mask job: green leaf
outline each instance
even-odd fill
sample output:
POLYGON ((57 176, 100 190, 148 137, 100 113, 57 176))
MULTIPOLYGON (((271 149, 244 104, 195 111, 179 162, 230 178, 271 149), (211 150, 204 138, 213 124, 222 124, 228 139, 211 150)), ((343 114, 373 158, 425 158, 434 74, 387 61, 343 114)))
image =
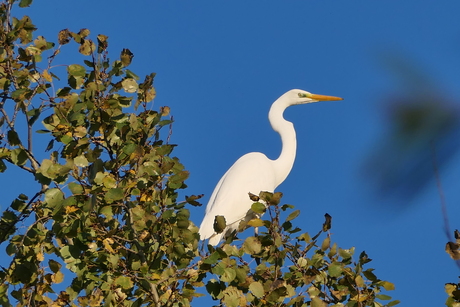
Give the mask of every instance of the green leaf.
POLYGON ((342 268, 342 263, 338 262, 335 262, 330 265, 329 264, 328 271, 330 276, 333 277, 339 277, 342 273, 343 269, 342 268))
POLYGON ((262 245, 258 238, 253 236, 246 238, 246 239, 243 245, 243 251, 249 254, 252 255, 260 253, 262 249, 262 245))
POLYGON ((13 243, 11 243, 6 247, 6 251, 7 255, 11 256, 15 254, 18 250, 16 247, 17 246, 13 243))
POLYGON ((243 295, 242 291, 233 286, 229 286, 223 290, 224 297, 223 298, 224 305, 228 307, 236 307, 241 306, 247 304, 241 304, 241 300, 244 299, 244 295, 243 295))
POLYGON ((365 285, 365 283, 363 277, 361 275, 357 275, 359 276, 356 276, 355 281, 356 285, 359 287, 363 288, 365 285))
POLYGON ((393 283, 386 281, 384 281, 379 284, 383 287, 384 287, 384 289, 388 291, 396 289, 395 288, 395 287, 393 283))
POLYGON ((203 261, 203 263, 208 264, 214 264, 218 262, 221 258, 220 254, 216 251, 215 251, 207 258, 203 261))
POLYGON ((63 266, 60 263, 54 260, 50 259, 48 262, 50 268, 53 273, 57 273, 60 269, 63 266))
POLYGON ((222 233, 226 227, 226 221, 224 216, 216 216, 214 222, 213 227, 215 232, 218 233, 222 233))
POLYGON ((22 211, 27 205, 27 203, 23 200, 16 199, 12 201, 11 208, 17 211, 22 211))
POLYGON ((264 225, 264 221, 260 219, 256 218, 257 219, 252 219, 249 221, 247 223, 248 226, 257 227, 265 226, 264 225))
POLYGON ((3 161, 3 160, 0 159, 0 173, 2 173, 7 169, 6 165, 3 161))
POLYGON ((316 296, 314 297, 313 297, 311 301, 311 305, 309 306, 314 307, 325 307, 328 305, 318 297, 316 296))
POLYGON ((351 258, 352 254, 353 256, 354 248, 348 249, 340 249, 340 247, 338 252, 341 257, 345 259, 351 258))
POLYGON ((123 189, 119 188, 115 188, 108 190, 104 197, 105 200, 110 203, 111 202, 123 199, 124 195, 123 189))
POLYGON ((137 92, 139 86, 138 85, 136 81, 132 78, 127 78, 122 81, 122 86, 125 92, 129 93, 133 93, 137 92))
POLYGON ((383 294, 377 294, 376 297, 377 298, 381 300, 391 300, 391 296, 390 296, 383 294))
POLYGON ((68 145, 69 143, 73 141, 73 140, 72 136, 67 135, 63 135, 60 139, 60 141, 64 144, 68 145))
POLYGON ((21 0, 19 3, 19 7, 25 8, 23 7, 29 7, 31 4, 33 0, 21 0))
POLYGON ((326 251, 330 246, 330 238, 329 236, 325 238, 322 243, 321 248, 322 251, 326 251))
POLYGON ((230 268, 226 268, 220 279, 224 282, 230 282, 234 280, 236 276, 236 271, 234 269, 230 268))
POLYGON ((7 137, 8 143, 12 146, 16 146, 20 144, 21 143, 18 135, 17 132, 12 129, 7 132, 7 137))
POLYGON ((99 213, 102 215, 103 215, 108 219, 112 219, 113 217, 113 211, 111 206, 105 206, 101 208, 99 213))
POLYGON ((253 282, 249 285, 249 289, 255 297, 260 298, 264 296, 265 292, 263 286, 260 282, 256 281, 254 282, 253 282))
POLYGON ((78 194, 83 194, 84 190, 80 183, 74 182, 70 182, 68 185, 69 190, 75 195, 78 194))
POLYGON ((70 75, 76 77, 84 77, 86 74, 86 70, 83 66, 76 64, 72 64, 67 67, 67 70, 70 75))
POLYGON ((89 165, 89 163, 84 154, 81 155, 74 158, 74 164, 79 167, 85 167, 89 165))
POLYGON ((300 214, 300 210, 296 210, 294 211, 288 215, 288 218, 287 216, 286 221, 290 221, 294 219, 300 214))
POLYGON ((325 221, 323 225, 323 232, 325 232, 331 229, 331 227, 332 217, 328 214, 326 212, 325 217, 325 221))
POLYGON ((262 214, 265 213, 266 209, 266 206, 263 204, 259 202, 258 202, 251 204, 251 210, 258 214, 262 214))
POLYGON ((213 299, 214 298, 220 297, 221 293, 225 286, 224 284, 219 282, 214 279, 212 279, 208 281, 206 285, 206 289, 213 299))
POLYGON ((133 57, 134 57, 133 53, 128 49, 123 49, 121 53, 120 60, 121 58, 121 63, 126 67, 130 65, 133 57))
POLYGON ((297 259, 297 265, 298 265, 303 268, 304 267, 306 267, 308 263, 308 260, 305 258, 301 257, 297 259))
POLYGON ((119 285, 120 286, 124 289, 126 290, 131 289, 134 285, 132 281, 129 277, 121 276, 115 279, 115 284, 119 285))
POLYGON ((52 189, 48 189, 45 193, 45 198, 44 200, 50 208, 54 208, 58 206, 62 206, 62 203, 64 199, 64 194, 57 188, 50 188, 52 189))
POLYGON ((17 149, 13 149, 10 154, 12 162, 16 165, 21 166, 25 164, 27 162, 28 158, 26 151, 20 148, 15 148, 17 149))
POLYGON ((284 205, 283 204, 281 208, 284 212, 285 211, 288 209, 293 209, 294 207, 293 205, 285 204, 284 205))

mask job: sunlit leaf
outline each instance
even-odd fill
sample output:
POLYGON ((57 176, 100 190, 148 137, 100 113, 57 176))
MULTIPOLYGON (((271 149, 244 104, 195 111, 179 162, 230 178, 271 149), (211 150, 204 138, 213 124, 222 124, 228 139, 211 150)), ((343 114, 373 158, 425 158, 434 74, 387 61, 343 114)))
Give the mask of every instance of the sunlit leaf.
POLYGON ((45 192, 45 196, 44 200, 50 208, 53 208, 57 206, 62 206, 62 202, 64 199, 64 195, 60 189, 56 188, 53 188, 49 189, 45 192))
POLYGON ((88 39, 84 39, 82 44, 80 45, 79 50, 80 53, 87 56, 91 55, 96 49, 96 46, 93 41, 92 41, 88 39))
POLYGON ((122 86, 125 92, 130 93, 135 93, 138 89, 138 83, 132 78, 127 78, 122 81, 122 86))
POLYGON ((121 276, 115 279, 115 284, 119 285, 120 286, 124 289, 131 289, 133 287, 133 283, 131 279, 129 277, 121 276))
POLYGON ((100 33, 97 37, 98 45, 98 53, 102 53, 108 46, 108 41, 107 43, 108 37, 108 36, 101 34, 100 33))
POLYGON ((383 281, 381 284, 381 286, 385 288, 385 290, 389 291, 390 290, 394 290, 395 288, 394 284, 390 282, 386 281, 383 281))
POLYGON ((83 66, 76 64, 72 64, 67 67, 67 70, 69 74, 75 77, 84 77, 86 74, 86 70, 83 66))
POLYGON ((120 188, 113 188, 109 190, 108 190, 104 197, 106 201, 110 202, 108 203, 115 201, 120 200, 124 197, 124 193, 122 189, 120 188))
POLYGON ((234 269, 230 268, 226 268, 224 271, 224 272, 221 277, 221 281, 226 282, 230 282, 234 280, 236 276, 236 273, 234 269))
POLYGON ((69 182, 69 189, 72 193, 73 194, 82 194, 83 192, 84 191, 82 186, 81 185, 81 184, 74 182, 69 182))
POLYGON ((259 298, 263 297, 265 293, 263 286, 260 282, 256 281, 254 282, 253 282, 249 285, 249 289, 253 294, 255 296, 259 298))
POLYGON ((61 283, 64 279, 64 274, 60 271, 59 271, 54 274, 53 274, 52 278, 53 282, 57 284, 61 283))
POLYGON ((251 255, 260 253, 262 248, 262 246, 258 238, 256 237, 248 237, 244 242, 243 247, 244 251, 249 254, 251 255))
POLYGON ((247 225, 250 226, 255 227, 259 227, 264 226, 264 221, 260 219, 256 218, 257 219, 253 219, 249 221, 248 221, 247 225))
POLYGON ((80 156, 75 157, 74 162, 75 165, 81 167, 85 167, 89 165, 89 163, 87 159, 84 155, 80 155, 80 156))

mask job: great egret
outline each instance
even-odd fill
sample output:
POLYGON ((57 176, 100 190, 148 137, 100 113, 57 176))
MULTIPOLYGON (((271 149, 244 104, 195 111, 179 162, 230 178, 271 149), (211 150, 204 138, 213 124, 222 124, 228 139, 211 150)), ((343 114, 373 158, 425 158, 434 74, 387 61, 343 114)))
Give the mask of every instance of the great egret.
POLYGON ((322 101, 342 100, 342 98, 331 96, 317 95, 296 88, 287 92, 277 99, 271 106, 268 117, 272 128, 281 135, 282 149, 280 156, 275 160, 268 159, 263 153, 257 152, 248 153, 237 160, 224 175, 220 180, 214 190, 207 205, 205 214, 199 230, 200 237, 203 241, 209 238, 209 244, 216 246, 223 237, 229 235, 238 228, 240 221, 244 219, 248 221, 254 217, 254 213, 250 210, 253 202, 248 196, 248 192, 258 195, 260 191, 273 192, 277 186, 284 181, 292 169, 296 154, 296 133, 292 123, 284 119, 283 112, 289 106, 322 101), (213 226, 216 216, 224 216, 226 223, 226 227, 222 233, 216 233, 213 226))

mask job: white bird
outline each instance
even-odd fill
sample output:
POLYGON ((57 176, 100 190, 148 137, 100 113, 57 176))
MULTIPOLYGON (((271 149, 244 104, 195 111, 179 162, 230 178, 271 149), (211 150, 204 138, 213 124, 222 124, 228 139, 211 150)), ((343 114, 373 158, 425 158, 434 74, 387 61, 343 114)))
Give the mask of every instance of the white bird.
POLYGON ((258 152, 251 152, 238 159, 222 177, 215 188, 207 205, 205 214, 199 230, 201 240, 209 239, 209 244, 216 246, 223 237, 230 235, 233 231, 238 229, 239 222, 244 219, 248 221, 256 216, 251 209, 253 202, 249 197, 248 192, 258 195, 262 191, 273 192, 286 178, 292 169, 296 154, 296 133, 292 123, 284 119, 283 112, 289 106, 323 101, 342 100, 342 98, 338 97, 313 94, 299 89, 295 89, 287 92, 277 99, 271 106, 268 117, 272 128, 279 133, 282 143, 282 150, 280 155, 276 160, 272 160, 262 153, 258 152), (224 216, 226 223, 226 227, 222 233, 216 233, 213 226, 216 216, 224 216))

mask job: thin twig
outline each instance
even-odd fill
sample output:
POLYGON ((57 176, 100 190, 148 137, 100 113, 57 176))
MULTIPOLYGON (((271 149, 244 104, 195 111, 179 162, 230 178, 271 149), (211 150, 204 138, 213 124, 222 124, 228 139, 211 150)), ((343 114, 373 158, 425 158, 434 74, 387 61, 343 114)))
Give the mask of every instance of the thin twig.
POLYGON ((447 237, 450 241, 453 241, 453 239, 450 228, 445 197, 440 178, 438 165, 437 164, 436 150, 433 142, 431 142, 433 167, 437 186, 439 194, 440 200, 441 210, 443 215, 444 225, 444 231, 447 237))
MULTIPOLYGON (((455 242, 454 238, 452 236, 452 232, 450 226, 445 197, 444 192, 442 186, 439 170, 437 163, 436 149, 433 141, 431 142, 432 152, 432 158, 435 177, 436 182, 439 194, 440 200, 441 209, 443 217, 444 225, 444 231, 447 237, 450 242, 455 242)), ((460 260, 456 260, 455 262, 458 267, 460 268, 460 260)))

